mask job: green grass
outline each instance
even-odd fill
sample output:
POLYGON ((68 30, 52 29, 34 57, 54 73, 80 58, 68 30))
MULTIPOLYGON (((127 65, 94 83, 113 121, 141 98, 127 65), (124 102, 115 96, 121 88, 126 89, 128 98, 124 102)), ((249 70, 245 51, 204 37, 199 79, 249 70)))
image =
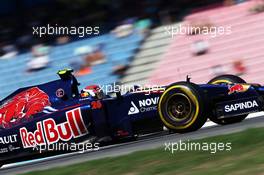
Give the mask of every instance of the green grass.
POLYGON ((192 142, 206 142, 210 143, 217 142, 232 143, 232 151, 220 151, 214 154, 202 151, 179 151, 172 153, 161 148, 152 150, 136 152, 128 155, 85 162, 79 164, 42 171, 37 171, 24 174, 26 175, 48 175, 46 174, 55 175, 120 175, 118 174, 127 175, 173 175, 177 174, 184 175, 202 175, 206 174, 210 175, 212 174, 217 175, 230 174, 235 175, 260 174, 264 175, 264 138, 263 140, 264 132, 264 128, 256 128, 233 134, 208 138, 192 142))

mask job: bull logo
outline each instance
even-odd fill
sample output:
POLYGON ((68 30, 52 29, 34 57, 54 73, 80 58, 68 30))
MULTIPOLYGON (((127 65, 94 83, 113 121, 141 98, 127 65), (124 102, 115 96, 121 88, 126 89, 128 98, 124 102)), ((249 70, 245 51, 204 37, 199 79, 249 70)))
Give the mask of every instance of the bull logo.
POLYGON ((9 100, 0 107, 0 127, 7 128, 9 128, 14 124, 18 123, 23 119, 27 120, 35 114, 42 112, 48 113, 56 111, 56 110, 51 107, 51 104, 49 100, 49 96, 43 91, 41 90, 37 87, 33 87, 31 88, 26 90, 16 95, 9 100))
POLYGON ((235 93, 246 92, 250 87, 250 85, 244 84, 234 84, 236 85, 229 86, 229 92, 228 93, 229 95, 235 93))

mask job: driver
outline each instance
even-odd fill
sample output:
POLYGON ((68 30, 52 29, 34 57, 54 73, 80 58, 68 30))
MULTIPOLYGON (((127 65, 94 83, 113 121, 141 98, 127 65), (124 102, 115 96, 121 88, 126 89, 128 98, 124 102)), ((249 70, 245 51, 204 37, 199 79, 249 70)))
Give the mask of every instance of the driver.
POLYGON ((91 97, 96 99, 100 99, 104 98, 105 95, 104 94, 101 88, 97 85, 92 85, 88 86, 81 90, 81 97, 85 98, 86 97, 91 97))

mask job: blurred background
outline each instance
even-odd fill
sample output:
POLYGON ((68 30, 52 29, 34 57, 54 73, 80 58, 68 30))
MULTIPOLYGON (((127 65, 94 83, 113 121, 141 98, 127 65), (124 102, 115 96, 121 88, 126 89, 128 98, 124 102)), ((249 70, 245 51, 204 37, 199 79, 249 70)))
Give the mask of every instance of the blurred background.
POLYGON ((59 69, 68 68, 73 68, 82 88, 89 84, 98 84, 102 85, 117 82, 121 84, 152 84, 159 85, 168 84, 185 79, 186 75, 190 75, 194 83, 205 83, 211 78, 217 75, 228 73, 239 75, 249 82, 263 83, 264 79, 264 29, 264 0, 258 0, 202 0, 198 1, 192 0, 143 0, 139 1, 125 0, 121 1, 115 0, 78 0, 74 1, 66 0, 0 0, 0 99, 19 88, 47 82, 58 78, 56 73, 59 69), (33 34, 33 28, 49 25, 56 26, 79 27, 99 27, 99 33, 81 37, 77 35, 63 35, 59 34, 39 36, 33 34), (203 29, 207 27, 229 27, 229 33, 218 35, 214 37, 197 32, 191 33, 172 35, 165 29, 186 25, 203 29))

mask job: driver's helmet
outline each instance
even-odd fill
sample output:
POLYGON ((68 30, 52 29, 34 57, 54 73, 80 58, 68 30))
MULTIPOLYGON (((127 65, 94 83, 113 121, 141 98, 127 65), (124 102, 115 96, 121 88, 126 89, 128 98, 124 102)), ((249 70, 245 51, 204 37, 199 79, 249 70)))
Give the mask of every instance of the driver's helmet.
POLYGON ((97 85, 91 85, 89 86, 88 86, 81 90, 81 97, 92 97, 98 99, 102 99, 104 96, 104 94, 101 88, 97 85))

